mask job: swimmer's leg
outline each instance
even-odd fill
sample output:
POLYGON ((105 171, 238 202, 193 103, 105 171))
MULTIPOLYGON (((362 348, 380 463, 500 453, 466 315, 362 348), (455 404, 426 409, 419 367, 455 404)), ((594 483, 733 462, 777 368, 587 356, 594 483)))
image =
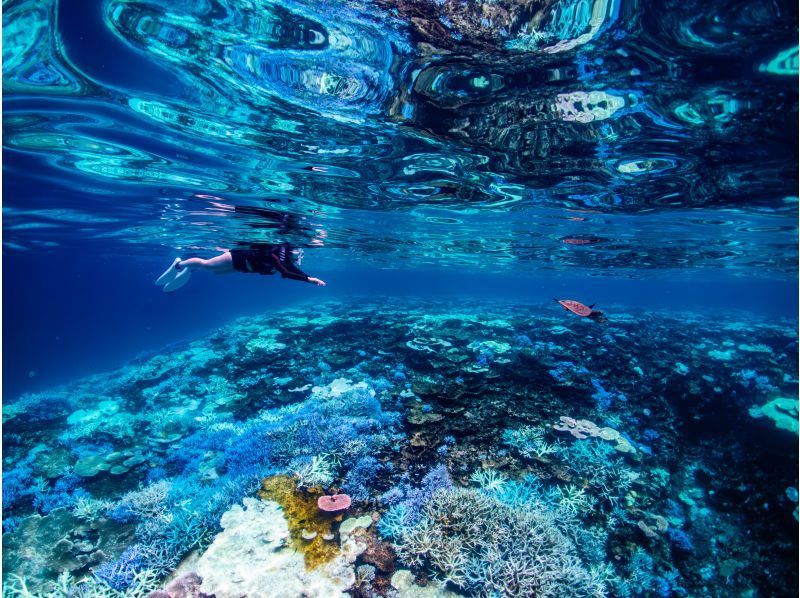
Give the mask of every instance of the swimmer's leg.
POLYGON ((195 258, 190 258, 179 262, 178 266, 178 270, 186 269, 191 271, 197 269, 203 270, 217 274, 226 274, 234 272, 232 254, 227 252, 209 259, 195 258))

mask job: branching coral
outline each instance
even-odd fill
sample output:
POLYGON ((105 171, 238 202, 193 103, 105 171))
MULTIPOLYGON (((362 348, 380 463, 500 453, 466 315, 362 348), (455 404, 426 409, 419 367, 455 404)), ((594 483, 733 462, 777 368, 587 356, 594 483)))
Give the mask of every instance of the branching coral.
POLYGON ((400 540, 405 532, 410 528, 409 524, 411 519, 408 507, 404 503, 393 505, 380 519, 377 526, 378 532, 384 539, 400 540))
POLYGON ((470 489, 450 489, 436 491, 425 506, 422 520, 406 532, 397 547, 400 558, 410 566, 424 566, 440 578, 475 594, 489 596, 516 596, 525 595, 548 596, 602 596, 605 588, 580 562, 574 545, 553 523, 549 517, 536 510, 528 511, 516 510, 485 494, 470 489))
POLYGON ((152 518, 167 522, 171 520, 172 505, 167 501, 172 485, 170 481, 163 480, 151 484, 140 490, 130 492, 123 496, 117 505, 116 509, 125 509, 141 519, 152 518))
POLYGON ((326 455, 319 455, 304 463, 295 469, 294 473, 298 479, 298 487, 305 487, 320 486, 324 488, 328 486, 333 482, 334 474, 333 465, 330 460, 326 455))
POLYGON ((414 488, 406 482, 392 488, 381 496, 381 501, 385 504, 389 504, 393 506, 402 505, 405 510, 404 520, 407 525, 415 524, 422 516, 422 509, 434 493, 438 490, 452 488, 453 484, 446 467, 442 465, 438 465, 430 470, 423 478, 419 487, 414 488))
POLYGON ((557 453, 558 457, 566 463, 572 474, 584 480, 588 486, 601 500, 605 501, 613 506, 627 493, 633 482, 638 478, 638 474, 625 464, 619 453, 610 445, 597 438, 588 438, 560 448, 557 453))
POLYGON ((368 455, 359 459, 346 475, 343 490, 355 500, 367 500, 370 496, 369 486, 375 481, 377 477, 384 468, 375 457, 368 455))
POLYGON ((565 487, 558 487, 558 491, 560 495, 559 501, 559 505, 564 508, 569 512, 573 514, 577 514, 586 512, 590 510, 596 502, 592 496, 587 494, 583 488, 579 488, 572 484, 565 487))
POLYGON ((76 517, 87 520, 91 520, 96 518, 107 511, 113 504, 111 501, 101 500, 84 497, 78 499, 73 507, 73 513, 76 517))
POLYGON ((100 580, 113 589, 119 591, 124 591, 132 584, 137 573, 143 569, 143 556, 140 551, 138 546, 134 545, 126 550, 116 561, 108 563, 94 569, 93 573, 96 578, 100 580))
POLYGON ((360 588, 361 586, 370 584, 375 578, 376 568, 368 564, 357 566, 355 577, 356 578, 355 587, 360 588))
POLYGON ((482 469, 480 470, 476 470, 470 477, 471 481, 478 484, 482 490, 489 491, 495 491, 500 489, 506 484, 507 478, 501 473, 492 469, 482 469))
POLYGON ((524 426, 516 429, 508 429, 503 432, 502 438, 502 442, 516 450, 522 456, 526 458, 543 458, 548 455, 556 452, 561 445, 558 443, 549 443, 545 441, 545 430, 540 427, 528 426, 524 426))

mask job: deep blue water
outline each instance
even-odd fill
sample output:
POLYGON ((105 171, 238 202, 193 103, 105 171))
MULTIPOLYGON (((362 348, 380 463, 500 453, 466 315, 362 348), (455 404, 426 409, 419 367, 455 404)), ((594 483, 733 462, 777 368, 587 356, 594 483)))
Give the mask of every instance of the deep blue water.
POLYGON ((699 277, 690 281, 677 274, 618 280, 554 273, 489 274, 405 268, 391 271, 371 269, 357 263, 345 270, 325 264, 322 258, 307 269, 330 283, 323 289, 270 277, 196 275, 186 293, 166 295, 151 285, 172 254, 156 254, 131 261, 123 257, 106 257, 93 250, 74 249, 74 253, 54 252, 48 255, 21 254, 7 261, 4 273, 4 345, 12 349, 3 352, 4 391, 9 398, 71 380, 78 376, 114 368, 141 352, 158 350, 163 346, 208 332, 238 316, 330 299, 369 296, 419 296, 423 297, 504 299, 542 306, 542 311, 558 313, 556 304, 547 303, 554 297, 578 296, 601 307, 616 304, 650 309, 689 308, 721 313, 751 312, 765 318, 794 318, 797 307, 797 280, 734 279, 720 274, 699 277))

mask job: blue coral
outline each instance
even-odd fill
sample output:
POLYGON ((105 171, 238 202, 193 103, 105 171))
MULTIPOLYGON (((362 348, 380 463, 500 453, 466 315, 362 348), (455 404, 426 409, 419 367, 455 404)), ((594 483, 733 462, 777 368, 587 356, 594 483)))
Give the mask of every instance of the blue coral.
POLYGON ((18 462, 19 463, 12 469, 3 471, 2 480, 2 490, 3 510, 16 506, 23 501, 31 497, 35 494, 33 471, 31 465, 33 461, 33 457, 28 457, 18 462))
POLYGON ((671 526, 667 529, 667 535, 673 548, 677 549, 679 551, 687 554, 694 551, 694 545, 689 535, 679 528, 671 526))
POLYGON ((400 540, 405 532, 411 528, 412 517, 407 506, 401 503, 393 505, 380 519, 377 526, 378 532, 382 538, 390 540, 400 540))
POLYGON ((144 568, 144 559, 139 547, 140 546, 134 545, 125 550, 121 556, 115 561, 107 563, 94 569, 93 573, 95 577, 101 580, 111 588, 119 592, 125 592, 131 586, 135 579, 136 574, 144 568))
POLYGON ((361 457, 347 473, 343 487, 344 492, 350 495, 353 500, 366 500, 370 498, 372 484, 381 472, 383 468, 376 458, 370 455, 361 457))

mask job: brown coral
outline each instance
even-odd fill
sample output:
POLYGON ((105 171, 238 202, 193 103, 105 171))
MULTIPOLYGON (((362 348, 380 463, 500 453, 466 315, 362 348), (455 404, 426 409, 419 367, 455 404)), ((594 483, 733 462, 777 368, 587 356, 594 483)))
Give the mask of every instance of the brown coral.
POLYGON ((326 562, 333 560, 338 553, 338 547, 336 543, 323 539, 331 536, 331 517, 320 511, 317 504, 318 494, 302 492, 297 489, 293 479, 285 475, 276 475, 263 480, 261 489, 258 494, 260 499, 276 501, 283 509, 288 525, 293 547, 304 554, 306 569, 311 570, 326 562), (303 540, 304 529, 308 538, 311 532, 316 532, 316 536, 310 540, 303 540))
POLYGON ((389 575, 395 572, 396 568, 396 555, 390 544, 381 541, 376 538, 373 532, 369 534, 364 534, 363 539, 366 540, 367 548, 361 557, 364 562, 371 564, 381 571, 389 575))

